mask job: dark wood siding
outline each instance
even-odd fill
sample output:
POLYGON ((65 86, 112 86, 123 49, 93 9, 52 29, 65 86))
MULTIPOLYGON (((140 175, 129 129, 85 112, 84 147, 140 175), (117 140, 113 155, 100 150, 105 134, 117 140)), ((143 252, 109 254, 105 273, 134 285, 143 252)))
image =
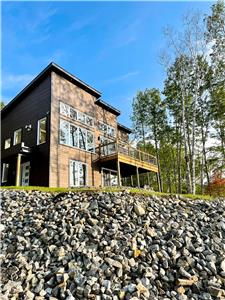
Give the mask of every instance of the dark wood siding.
MULTIPOLYGON (((49 127, 50 105, 51 101, 51 77, 49 75, 44 79, 21 101, 5 114, 2 117, 1 125, 2 133, 1 140, 2 138, 2 162, 10 161, 15 164, 15 157, 18 152, 18 146, 12 146, 13 142, 13 134, 16 129, 22 128, 22 142, 31 148, 31 154, 23 157, 22 162, 30 161, 31 165, 30 176, 30 185, 49 186, 49 136, 50 132, 49 127), (37 124, 38 120, 47 116, 47 142, 37 146, 37 124), (4 149, 4 140, 11 137, 11 149, 4 149), (32 129, 28 132, 25 128, 26 125, 31 125, 32 129)), ((11 184, 15 184, 15 182, 8 182, 11 184)), ((9 177, 13 179, 14 181, 14 176, 9 177)))

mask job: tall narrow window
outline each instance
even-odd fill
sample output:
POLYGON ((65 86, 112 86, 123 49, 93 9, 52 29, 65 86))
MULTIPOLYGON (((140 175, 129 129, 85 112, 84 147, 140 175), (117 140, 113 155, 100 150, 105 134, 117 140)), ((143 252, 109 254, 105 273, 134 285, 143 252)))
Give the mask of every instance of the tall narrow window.
POLYGON ((47 128, 47 119, 46 117, 41 119, 38 122, 37 139, 37 143, 38 145, 46 142, 47 128))
POLYGON ((83 186, 87 185, 87 165, 84 163, 77 161, 71 160, 70 163, 70 186, 83 186))
POLYGON ((83 150, 86 150, 86 130, 81 128, 79 128, 79 148, 83 150))
POLYGON ((8 178, 8 176, 9 164, 5 163, 3 163, 2 168, 2 183, 7 182, 8 178))
POLYGON ((7 138, 9 139, 6 139, 4 145, 4 149, 7 149, 11 147, 11 138, 7 138))
POLYGON ((69 145, 69 123, 65 121, 61 120, 60 121, 60 143, 63 144, 69 145))
POLYGON ((95 152, 93 151, 95 151, 94 146, 94 136, 92 132, 88 131, 87 132, 87 151, 95 152))
POLYGON ((14 130, 14 134, 13 145, 17 145, 17 144, 21 143, 22 129, 21 128, 19 129, 15 131, 14 130))
POLYGON ((74 147, 78 147, 78 127, 71 124, 70 125, 70 145, 74 147))

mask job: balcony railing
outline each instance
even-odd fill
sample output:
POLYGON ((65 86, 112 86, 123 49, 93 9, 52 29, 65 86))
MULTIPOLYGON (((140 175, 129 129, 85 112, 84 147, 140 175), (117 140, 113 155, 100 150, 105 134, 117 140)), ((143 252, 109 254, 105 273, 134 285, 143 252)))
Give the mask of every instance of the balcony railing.
POLYGON ((156 157, 153 156, 145 152, 139 150, 127 144, 125 145, 118 144, 117 142, 109 142, 111 143, 104 144, 100 144, 100 145, 96 150, 96 154, 98 154, 100 159, 108 156, 112 156, 116 154, 121 154, 126 156, 140 161, 149 163, 155 165, 157 165, 156 157))

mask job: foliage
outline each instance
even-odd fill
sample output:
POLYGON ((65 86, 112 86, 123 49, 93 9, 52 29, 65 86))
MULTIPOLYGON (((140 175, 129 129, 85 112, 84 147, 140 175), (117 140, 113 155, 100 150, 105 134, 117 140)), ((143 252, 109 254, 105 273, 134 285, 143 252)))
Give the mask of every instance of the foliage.
MULTIPOLYGON (((97 192, 113 193, 122 192, 126 190, 128 192, 135 195, 152 196, 152 195, 162 197, 170 197, 170 195, 174 195, 175 194, 167 193, 163 193, 151 191, 143 189, 133 188, 126 189, 117 187, 112 187, 96 188, 90 187, 92 188, 54 188, 35 186, 18 186, 20 187, 12 186, 1 186, 0 189, 4 190, 5 189, 16 190, 33 191, 37 191, 49 193, 64 193, 73 192, 77 193, 81 192, 99 193, 97 192)), ((207 195, 194 195, 184 194, 182 195, 184 198, 188 198, 192 200, 200 199, 205 200, 213 200, 213 197, 211 197, 207 195)))
POLYGON ((2 110, 5 106, 5 104, 2 100, 0 103, 0 110, 2 110))
POLYGON ((171 56, 174 59, 165 65, 167 73, 163 91, 164 100, 157 89, 152 89, 138 92, 133 104, 133 128, 140 128, 139 124, 144 124, 144 133, 136 130, 136 137, 143 150, 156 155, 158 161, 160 186, 164 192, 190 193, 196 194, 196 192, 204 193, 204 187, 210 184, 210 175, 215 167, 223 171, 225 164, 225 9, 224 2, 219 0, 217 3, 213 4, 211 14, 204 19, 199 13, 192 13, 184 17, 183 27, 180 32, 175 33, 169 29, 165 30, 171 56), (208 145, 217 139, 217 144, 208 145))
POLYGON ((217 196, 225 196, 225 178, 222 178, 222 172, 220 170, 216 170, 213 175, 211 179, 211 181, 207 187, 207 191, 210 195, 217 196))

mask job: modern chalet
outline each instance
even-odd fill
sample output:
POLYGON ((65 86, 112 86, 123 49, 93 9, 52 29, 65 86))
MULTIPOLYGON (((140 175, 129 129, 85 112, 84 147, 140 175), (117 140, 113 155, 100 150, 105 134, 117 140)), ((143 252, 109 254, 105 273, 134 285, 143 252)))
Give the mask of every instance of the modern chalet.
POLYGON ((2 185, 66 187, 122 185, 125 178, 130 178, 130 185, 134 186, 132 176, 136 175, 137 180, 136 186, 140 186, 139 173, 157 172, 156 158, 148 154, 131 147, 129 140, 130 129, 117 122, 117 117, 121 114, 118 110, 101 99, 101 93, 54 63, 51 63, 35 78, 6 106, 1 110, 1 137, 2 141, 1 145, 1 179, 2 185))

